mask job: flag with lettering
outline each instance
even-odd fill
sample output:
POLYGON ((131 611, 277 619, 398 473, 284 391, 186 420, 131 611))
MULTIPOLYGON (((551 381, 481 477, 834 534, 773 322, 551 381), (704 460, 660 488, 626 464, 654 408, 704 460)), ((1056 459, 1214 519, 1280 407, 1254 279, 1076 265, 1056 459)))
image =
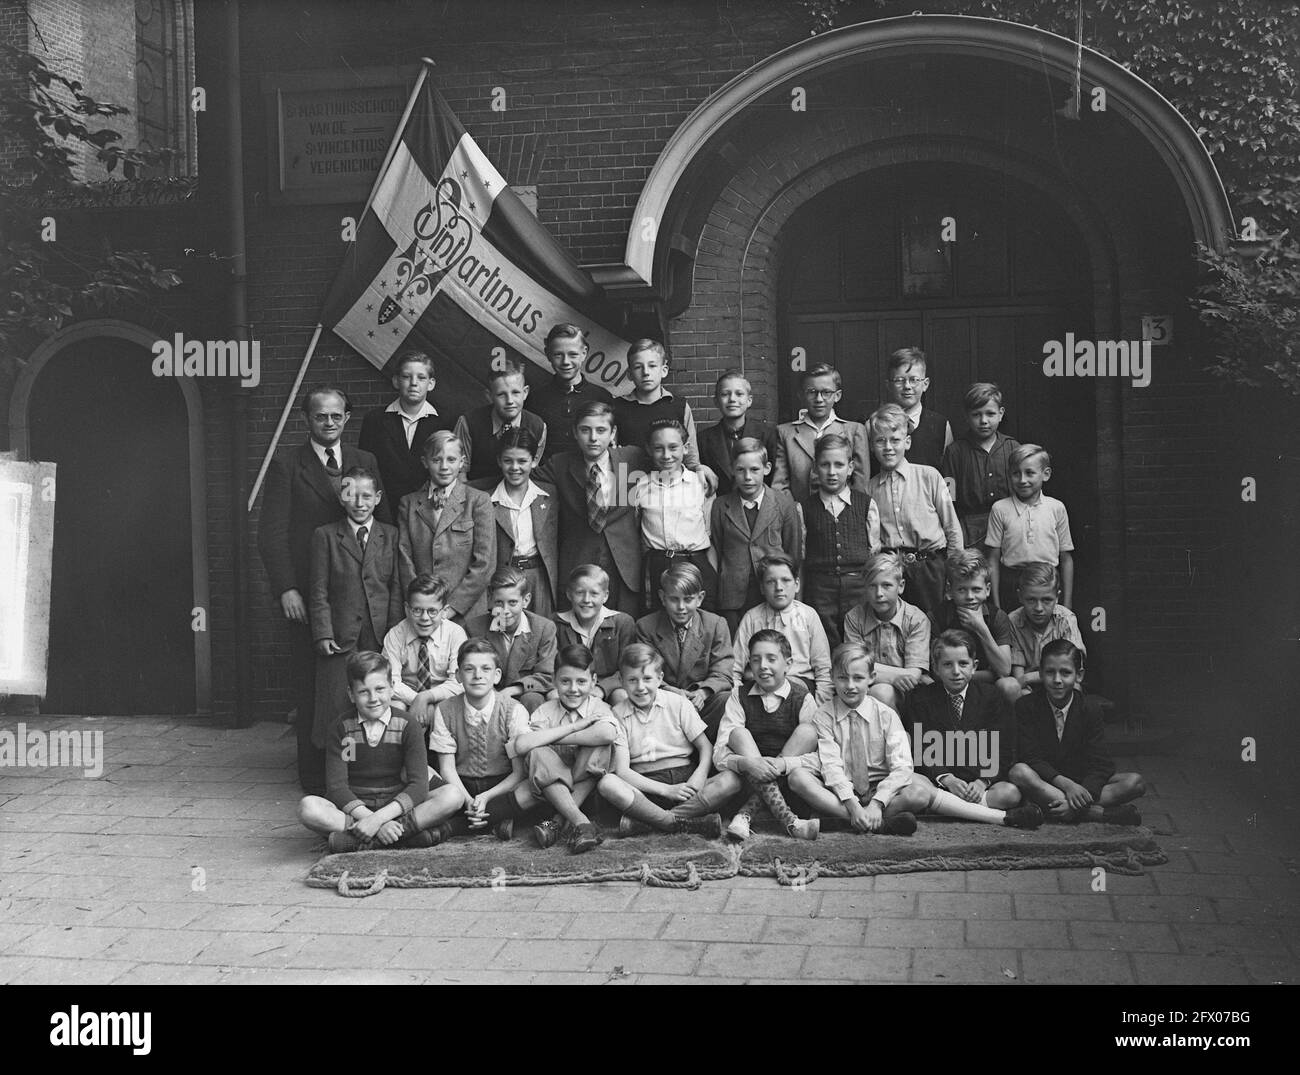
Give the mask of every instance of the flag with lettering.
POLYGON ((545 335, 554 323, 572 322, 588 330, 587 378, 622 396, 633 387, 625 374, 627 343, 601 323, 613 320, 598 286, 525 206, 467 132, 429 79, 422 79, 409 118, 396 135, 396 146, 328 297, 321 321, 381 370, 399 350, 413 345, 434 355, 442 388, 485 382, 494 359, 507 355, 532 361, 549 370, 544 350, 545 335))

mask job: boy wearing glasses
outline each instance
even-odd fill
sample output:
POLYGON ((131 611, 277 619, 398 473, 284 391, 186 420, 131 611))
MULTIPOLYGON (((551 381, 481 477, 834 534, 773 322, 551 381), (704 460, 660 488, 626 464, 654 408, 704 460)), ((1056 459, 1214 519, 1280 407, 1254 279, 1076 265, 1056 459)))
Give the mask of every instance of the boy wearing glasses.
POLYGON ((890 401, 901 407, 908 420, 911 442, 907 455, 909 463, 939 469, 944 452, 954 439, 950 423, 946 418, 931 408, 924 408, 921 400, 930 386, 925 353, 918 348, 908 347, 893 352, 889 361, 887 378, 890 401))
POLYGON ((383 641, 383 655, 387 658, 391 671, 393 708, 406 710, 420 725, 426 737, 436 703, 463 693, 463 687, 456 675, 457 653, 467 637, 462 627, 443 615, 448 589, 445 581, 430 574, 422 573, 415 576, 406 589, 405 618, 388 632, 383 641))
POLYGON ((837 434, 846 438, 850 444, 853 467, 850 487, 865 492, 870 460, 867 432, 863 424, 839 419, 834 409, 843 392, 840 372, 830 365, 820 364, 806 371, 802 379, 802 390, 805 404, 795 421, 778 425, 777 444, 773 488, 789 491, 796 502, 803 502, 818 486, 815 468, 814 447, 818 439, 828 434, 837 434))

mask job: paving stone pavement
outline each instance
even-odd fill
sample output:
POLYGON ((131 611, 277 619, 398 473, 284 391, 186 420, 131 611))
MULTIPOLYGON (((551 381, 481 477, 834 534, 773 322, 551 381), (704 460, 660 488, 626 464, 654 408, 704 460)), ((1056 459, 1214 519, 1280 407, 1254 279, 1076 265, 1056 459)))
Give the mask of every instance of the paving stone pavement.
MULTIPOLYGON (((265 722, 240 731, 194 717, 28 718, 29 728, 103 731, 105 766, 98 779, 74 769, 0 768, 0 983, 474 983, 553 984, 818 983, 1300 983, 1300 854, 1296 795, 1279 793, 1258 770, 1185 753, 1120 760, 1144 772, 1152 791, 1141 806, 1171 861, 1138 877, 1108 874, 1101 892, 1090 870, 933 873, 820 880, 798 892, 764 878, 736 878, 688 892, 611 884, 499 890, 390 890, 360 901, 301 883, 322 845, 295 821, 294 741, 287 726, 265 722)), ((16 729, 18 718, 4 717, 0 729, 16 729)))

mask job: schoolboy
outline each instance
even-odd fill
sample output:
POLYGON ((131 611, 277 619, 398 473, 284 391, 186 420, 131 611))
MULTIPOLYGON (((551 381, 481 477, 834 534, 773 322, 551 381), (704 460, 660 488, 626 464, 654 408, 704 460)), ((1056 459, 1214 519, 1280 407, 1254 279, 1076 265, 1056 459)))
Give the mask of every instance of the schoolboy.
MULTIPOLYGON (((669 372, 669 359, 663 344, 650 339, 639 339, 631 344, 627 352, 628 374, 635 387, 627 397, 614 400, 614 405, 619 444, 640 446, 647 442, 652 424, 660 419, 674 419, 682 424, 685 434, 684 466, 693 471, 699 468, 699 447, 694 418, 689 403, 684 399, 675 396, 662 385, 669 372)), ((712 476, 711 488, 716 486, 716 476, 712 476)))
POLYGON ((931 633, 931 621, 922 611, 901 598, 905 587, 902 562, 896 553, 880 553, 869 560, 865 569, 866 587, 863 602, 850 611, 845 619, 844 632, 846 641, 862 645, 873 657, 874 679, 869 693, 891 709, 900 712, 906 696, 928 677, 931 633))
POLYGON ((971 634, 963 630, 946 630, 935 639, 928 659, 934 682, 921 685, 909 694, 901 714, 906 728, 913 734, 914 755, 923 759, 917 770, 940 788, 966 801, 1004 810, 1020 805, 1021 793, 1008 779, 1015 756, 1016 727, 1011 704, 993 685, 974 679, 979 663, 979 648, 971 634), (977 760, 980 739, 984 744, 992 773, 983 770, 977 760), (944 745, 937 762, 929 761, 930 738, 944 745), (968 749, 968 732, 976 735, 976 749, 968 749), (960 755, 955 748, 956 735, 963 737, 960 755))
POLYGON ((514 567, 529 577, 533 595, 532 611, 547 618, 554 614, 558 566, 559 511, 554 488, 546 483, 533 481, 531 476, 539 454, 538 442, 527 429, 515 428, 501 434, 496 441, 496 461, 500 471, 501 481, 481 480, 479 487, 490 493, 496 519, 497 568, 514 567))
POLYGON ((555 375, 531 391, 527 408, 547 425, 548 437, 542 452, 542 462, 547 462, 553 455, 579 449, 573 429, 578 409, 583 403, 596 401, 612 404, 613 397, 607 389, 585 379, 583 373, 589 352, 585 329, 570 323, 560 323, 550 327, 545 342, 545 353, 555 375))
POLYGON ((457 670, 464 692, 437 703, 428 737, 429 750, 434 753, 440 781, 416 815, 426 829, 443 825, 442 838, 490 829, 499 840, 511 839, 517 808, 513 791, 525 780, 525 762, 507 751, 510 744, 528 729, 528 714, 520 703, 497 689, 503 676, 496 648, 487 640, 478 637, 467 640, 457 652, 457 670))
POLYGON ((1020 605, 1007 616, 1011 629, 1011 653, 1012 673, 1025 689, 1036 687, 1041 683, 1038 667, 1042 649, 1047 643, 1063 638, 1073 643, 1086 656, 1086 650, 1075 614, 1058 602, 1059 572, 1050 564, 1030 563, 1018 571, 1017 592, 1020 605))
POLYGON ((651 423, 645 444, 651 470, 637 479, 632 494, 632 503, 638 509, 643 547, 643 609, 648 612, 658 609, 655 581, 670 565, 689 562, 698 568, 705 583, 705 604, 712 609, 716 595, 717 578, 710 541, 708 502, 710 493, 703 479, 684 467, 686 432, 678 419, 657 419, 651 423))
POLYGON ((819 364, 802 374, 801 386, 805 404, 795 421, 778 425, 773 487, 789 491, 796 503, 802 503, 815 488, 818 480, 815 470, 815 445, 820 438, 832 432, 848 439, 853 464, 852 483, 854 488, 865 491, 870 467, 870 456, 867 432, 863 425, 839 418, 834 409, 842 394, 842 380, 838 370, 828 364, 819 364))
POLYGON ((339 497, 347 518, 319 527, 312 536, 309 611, 317 657, 316 706, 312 743, 323 749, 330 726, 347 704, 348 688, 346 661, 355 652, 377 650, 389 630, 402 616, 397 527, 374 519, 374 512, 383 497, 375 473, 358 465, 343 473, 339 497))
POLYGON ((815 716, 821 777, 801 768, 790 775, 790 787, 822 816, 822 832, 847 828, 859 832, 909 836, 916 828, 915 813, 926 811, 970 821, 1031 829, 1042 823, 1042 812, 1032 805, 998 809, 966 800, 938 788, 913 769, 911 747, 898 714, 867 694, 872 681, 872 658, 862 647, 846 642, 833 656, 836 698, 830 707, 822 707, 815 716))
POLYGON ((930 385, 925 354, 920 348, 906 347, 892 353, 888 363, 887 382, 889 400, 901 408, 906 416, 911 440, 908 455, 911 463, 939 469, 944 450, 953 442, 953 432, 948 420, 933 409, 923 406, 923 397, 930 385))
MULTIPOLYGON (((714 399, 721 416, 718 422, 699 431, 699 460, 717 475, 717 495, 722 496, 733 490, 733 462, 740 441, 750 439, 758 440, 765 450, 769 464, 775 460, 777 447, 776 429, 760 419, 747 417, 753 402, 752 388, 748 379, 736 369, 722 373, 716 382, 714 399)), ((770 466, 763 479, 769 486, 772 482, 772 470, 770 466)))
POLYGON ((787 492, 767 487, 765 481, 771 470, 767 449, 756 438, 743 438, 735 442, 734 471, 734 490, 715 498, 711 509, 709 531, 718 562, 717 607, 731 630, 735 630, 745 610, 760 604, 763 598, 758 566, 765 557, 774 555, 799 556, 803 542, 802 524, 797 506, 787 492))
POLYGON ((554 485, 560 503, 559 574, 567 578, 578 565, 593 564, 605 570, 610 578, 609 606, 631 615, 639 613, 642 565, 642 543, 637 512, 630 502, 631 476, 645 466, 643 449, 612 446, 617 432, 612 404, 593 400, 578 407, 573 428, 580 449, 555 455, 542 470, 542 477, 554 485))
POLYGON ((429 574, 418 574, 406 588, 405 617, 384 637, 383 652, 392 670, 393 707, 406 710, 426 731, 432 724, 433 707, 440 702, 461 693, 463 689, 456 672, 457 654, 467 638, 464 628, 442 616, 447 590, 446 582, 429 574))
POLYGON ((1074 571, 1072 552, 1073 546, 1067 510, 1062 502, 1042 493, 1042 486, 1052 477, 1051 456, 1038 444, 1024 444, 1015 449, 1008 458, 1013 495, 995 503, 990 513, 985 545, 988 549, 994 599, 1004 608, 1014 608, 1015 576, 1018 570, 1031 563, 1046 563, 1059 568, 1064 604, 1072 608, 1074 571))
POLYGON ((989 564, 978 551, 969 548, 954 555, 947 561, 945 599, 935 618, 937 630, 961 629, 971 634, 978 644, 980 667, 974 674, 976 681, 991 682, 1012 706, 1022 693, 1021 683, 1012 673, 1011 647, 1012 631, 1006 613, 992 605, 989 564))
POLYGON ((573 645, 581 645, 592 651, 594 660, 592 696, 613 706, 626 697, 620 680, 619 657, 625 647, 636 640, 636 622, 625 613, 606 607, 609 591, 609 574, 591 563, 577 567, 571 574, 566 591, 570 607, 556 616, 557 645, 560 650, 573 645))
POLYGON ((486 639, 496 651, 502 675, 500 693, 505 697, 518 700, 530 714, 540 706, 553 686, 554 665, 557 649, 555 624, 529 611, 532 595, 529 578, 516 568, 501 568, 494 573, 489 583, 489 612, 466 621, 466 630, 469 637, 486 639))
POLYGON ((540 848, 550 848, 563 836, 574 854, 590 851, 604 841, 603 832, 582 810, 582 805, 612 764, 612 751, 621 729, 609 705, 591 696, 593 655, 584 647, 571 645, 558 653, 556 672, 557 698, 547 701, 530 715, 528 730, 517 737, 509 750, 526 761, 529 778, 515 789, 516 804, 522 812, 534 811, 545 802, 557 812, 555 816, 533 826, 533 835, 540 848))
POLYGON ((749 663, 750 639, 760 630, 775 630, 787 638, 792 650, 787 671, 788 678, 800 680, 819 704, 829 700, 832 694, 830 648, 825 629, 815 608, 797 599, 800 586, 800 573, 796 560, 785 553, 768 555, 757 565, 762 587, 763 603, 748 610, 742 617, 735 633, 733 686, 752 682, 749 663))
POLYGON ((832 647, 841 641, 845 614, 861 602, 865 586, 864 568, 868 559, 881 548, 879 510, 870 495, 850 486, 853 464, 850 442, 840 434, 830 433, 820 437, 814 449, 819 487, 799 504, 805 529, 804 574, 806 601, 818 611, 832 647))
POLYGON ((968 387, 964 400, 968 428, 944 449, 939 468, 949 486, 964 533, 966 547, 981 547, 987 530, 988 515, 994 503, 1010 495, 1009 456, 1020 444, 998 431, 1005 414, 1002 390, 992 382, 977 382, 968 387))
POLYGON ((1067 639, 1057 639, 1044 645, 1038 665, 1043 689, 1024 696, 1015 704, 1019 762, 1011 768, 1010 778, 1030 802, 1041 804, 1049 820, 1061 822, 1097 821, 1119 825, 1140 825, 1141 816, 1131 801, 1145 794, 1145 782, 1138 772, 1117 773, 1105 742, 1102 709, 1096 698, 1083 695, 1083 653, 1067 639))
POLYGON ((465 479, 471 481, 497 477, 498 441, 502 433, 521 428, 531 434, 539 447, 535 458, 540 461, 546 445, 548 428, 544 420, 524 408, 530 392, 522 365, 513 359, 508 359, 493 368, 487 383, 492 402, 464 413, 456 421, 454 431, 462 446, 466 461, 465 479))
POLYGON ((651 831, 696 833, 713 839, 721 835, 721 820, 716 807, 734 792, 730 781, 709 777, 711 745, 698 711, 681 695, 662 690, 662 657, 649 646, 633 642, 620 656, 620 672, 627 697, 613 708, 620 725, 620 734, 614 745, 612 771, 602 777, 597 787, 602 797, 620 811, 619 835, 632 836, 651 831))
POLYGON ((659 593, 662 609, 637 620, 637 640, 649 645, 662 656, 665 690, 683 695, 700 713, 711 736, 715 734, 732 684, 734 658, 730 634, 721 616, 700 609, 705 595, 701 573, 693 564, 678 564, 662 572, 659 593))
POLYGON ((933 619, 942 601, 945 587, 944 568, 946 556, 963 548, 960 524, 950 495, 941 475, 935 468, 911 463, 907 457, 910 445, 907 418, 897 404, 886 404, 873 413, 869 421, 872 450, 881 468, 868 482, 868 490, 879 511, 883 550, 898 553, 902 557, 909 601, 933 619))
POLYGON ((351 709, 337 718, 330 730, 325 751, 326 797, 309 794, 299 802, 298 817, 306 827, 327 837, 331 853, 392 846, 425 847, 434 845, 436 837, 422 828, 414 812, 428 797, 428 780, 424 741, 417 721, 391 708, 391 674, 385 657, 371 650, 351 654, 346 665, 351 709))
POLYGON ((392 384, 398 395, 386 408, 370 410, 364 417, 357 447, 375 455, 385 489, 392 505, 397 506, 403 497, 419 489, 428 478, 421 459, 424 442, 436 431, 452 429, 451 417, 441 415, 428 398, 436 384, 433 359, 418 349, 400 352, 393 365, 392 384))
POLYGON ((812 722, 818 707, 815 697, 801 681, 790 676, 792 650, 790 636, 778 630, 761 629, 748 638, 748 665, 752 686, 736 686, 728 699, 712 757, 723 789, 733 795, 748 786, 752 792, 737 811, 727 829, 727 836, 742 840, 749 838, 753 813, 764 804, 788 835, 803 839, 816 839, 820 828, 820 821, 800 819, 794 814, 784 796, 790 771, 804 766, 819 772, 816 731, 812 722))
POLYGON ((494 510, 489 495, 468 486, 461 478, 464 458, 459 441, 451 430, 433 433, 424 444, 422 455, 428 476, 426 486, 404 497, 398 510, 402 580, 405 586, 416 574, 427 573, 443 580, 449 588, 443 616, 467 617, 483 607, 485 590, 496 559, 494 510))

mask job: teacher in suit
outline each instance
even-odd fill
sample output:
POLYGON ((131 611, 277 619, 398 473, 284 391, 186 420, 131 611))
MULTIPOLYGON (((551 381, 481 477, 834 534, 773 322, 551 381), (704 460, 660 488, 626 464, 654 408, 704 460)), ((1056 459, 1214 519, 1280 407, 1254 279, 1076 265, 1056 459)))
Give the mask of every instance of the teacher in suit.
MULTIPOLYGON (((342 434, 352 410, 346 391, 332 385, 318 385, 307 392, 301 408, 310 436, 301 444, 278 451, 268 471, 258 530, 258 546, 271 586, 289 630, 289 666, 298 742, 298 776, 305 793, 324 795, 324 752, 311 742, 315 694, 315 660, 306 598, 310 585, 312 533, 319 527, 346 518, 340 497, 342 472, 359 465, 378 474, 378 463, 370 453, 342 445, 342 434)), ((391 522, 388 498, 382 498, 374 516, 382 522, 391 522)))

